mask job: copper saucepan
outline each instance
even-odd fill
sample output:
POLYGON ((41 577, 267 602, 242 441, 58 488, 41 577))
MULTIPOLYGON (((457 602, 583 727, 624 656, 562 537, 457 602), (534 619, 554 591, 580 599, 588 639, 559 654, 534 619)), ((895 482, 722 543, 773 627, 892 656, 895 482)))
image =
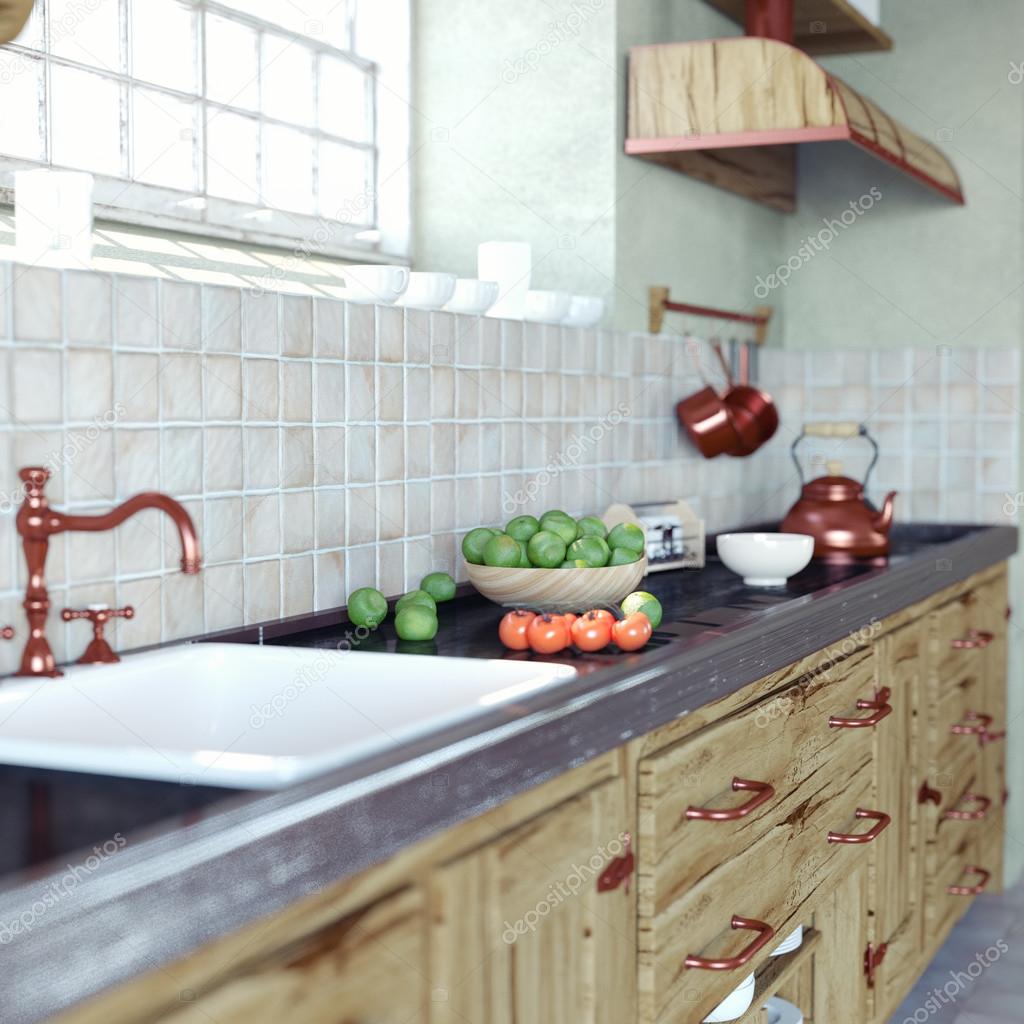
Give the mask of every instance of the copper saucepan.
POLYGON ((774 435, 779 425, 778 412, 770 395, 749 385, 749 346, 743 345, 740 350, 740 384, 734 383, 731 370, 722 351, 720 344, 716 338, 712 344, 728 380, 729 388, 722 397, 722 402, 729 412, 738 437, 738 446, 726 453, 738 457, 750 455, 774 435))
MULTIPOLYGON (((705 383, 705 387, 677 403, 676 412, 678 419, 695 445, 705 458, 713 458, 721 454, 730 453, 741 444, 737 430, 729 410, 714 389, 705 383)), ((704 380, 703 373, 692 349, 689 350, 698 374, 704 380)))

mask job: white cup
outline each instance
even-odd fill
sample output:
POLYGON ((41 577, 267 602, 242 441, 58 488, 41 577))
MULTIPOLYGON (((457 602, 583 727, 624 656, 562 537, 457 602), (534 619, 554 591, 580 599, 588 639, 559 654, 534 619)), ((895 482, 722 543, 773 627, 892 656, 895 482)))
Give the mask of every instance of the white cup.
POLYGON ((490 309, 498 298, 499 290, 498 282, 473 278, 460 278, 456 282, 452 296, 443 308, 450 312, 471 315, 482 315, 490 309))
POLYGON ((428 310, 440 309, 451 297, 456 285, 456 278, 453 274, 433 272, 411 272, 409 276, 408 285, 396 303, 405 307, 428 310))
POLYGON ((527 243, 492 241, 478 245, 478 277, 482 280, 496 281, 499 286, 498 298, 487 312, 487 316, 521 320, 525 316, 527 294, 529 287, 532 264, 531 246, 527 243))
POLYGON ((389 305, 393 304, 408 286, 410 274, 408 268, 402 266, 371 264, 346 266, 341 269, 345 284, 345 300, 359 303, 389 305))
POLYGON ((526 301, 525 318, 530 321, 551 324, 560 324, 570 311, 571 297, 570 293, 559 291, 530 290, 527 294, 526 301))
POLYGON ((578 295, 572 295, 568 313, 561 321, 563 325, 577 327, 588 327, 593 326, 599 322, 604 312, 604 300, 596 296, 578 295))

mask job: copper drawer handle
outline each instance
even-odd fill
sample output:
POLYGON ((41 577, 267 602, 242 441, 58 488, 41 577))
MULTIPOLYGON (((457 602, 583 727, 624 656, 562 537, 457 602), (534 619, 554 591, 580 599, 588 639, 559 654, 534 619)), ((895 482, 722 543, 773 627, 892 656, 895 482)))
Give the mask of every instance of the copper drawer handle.
POLYGON ((731 787, 733 791, 749 791, 755 794, 750 800, 736 808, 728 809, 710 809, 691 806, 686 809, 684 817, 689 820, 724 821, 732 821, 742 819, 771 799, 775 793, 774 787, 767 783, 751 780, 747 780, 733 777, 731 787))
POLYGON ((974 886, 951 885, 947 887, 947 893, 951 895, 960 896, 973 896, 981 894, 985 889, 991 877, 991 872, 975 865, 969 865, 964 869, 966 873, 972 873, 980 876, 980 881, 974 886))
POLYGON ((983 747, 989 743, 1005 740, 1007 734, 1006 730, 994 731, 990 731, 986 728, 983 732, 979 734, 979 742, 983 747))
POLYGON ((718 971, 729 971, 741 967, 747 963, 774 938, 776 930, 766 923, 733 915, 730 925, 733 930, 755 931, 759 934, 750 944, 735 957, 716 959, 711 959, 690 955, 685 958, 684 965, 689 968, 718 971))
POLYGON ((862 719, 833 716, 829 718, 828 723, 831 728, 866 728, 875 726, 883 719, 893 712, 893 708, 888 702, 892 692, 887 686, 877 692, 874 700, 857 700, 856 705, 859 710, 873 710, 873 714, 862 719))
POLYGON ((971 821, 984 819, 992 803, 992 799, 983 795, 966 792, 960 800, 978 804, 977 808, 971 811, 952 809, 946 812, 945 818, 953 820, 971 821))
POLYGON ((951 645, 953 649, 965 649, 969 650, 978 649, 983 649, 993 642, 995 636, 992 632, 971 628, 965 637, 952 640, 951 645))
POLYGON ((868 832, 861 834, 852 834, 840 833, 829 831, 827 838, 829 843, 860 845, 873 842, 891 823, 891 816, 882 812, 858 808, 855 812, 856 819, 867 819, 877 822, 868 832))
POLYGON ((949 731, 954 735, 970 735, 982 737, 988 733, 988 728, 993 722, 993 716, 983 713, 972 711, 967 711, 964 716, 963 722, 953 725, 949 731), (967 721, 974 724, 962 724, 967 721))

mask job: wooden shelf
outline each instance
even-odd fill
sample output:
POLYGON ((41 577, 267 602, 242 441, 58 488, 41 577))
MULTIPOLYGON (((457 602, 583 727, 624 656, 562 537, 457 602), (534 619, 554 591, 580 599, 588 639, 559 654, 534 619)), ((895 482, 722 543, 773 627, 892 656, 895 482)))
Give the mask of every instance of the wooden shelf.
MULTIPOLYGON (((809 54, 819 55, 890 50, 893 45, 892 39, 879 27, 866 18, 846 0, 795 0, 794 26, 795 30, 795 44, 809 54)), ((741 26, 745 23, 745 0, 705 0, 712 6, 741 26)))
MULTIPOLYGON (((754 1000, 750 1008, 735 1024, 760 1024, 767 1017, 760 1012, 765 1002, 796 977, 797 972, 803 968, 813 955, 822 938, 821 933, 813 929, 805 928, 801 946, 791 953, 771 958, 762 969, 756 972, 754 1000)), ((804 1012, 809 1008, 803 1007, 804 1012)))

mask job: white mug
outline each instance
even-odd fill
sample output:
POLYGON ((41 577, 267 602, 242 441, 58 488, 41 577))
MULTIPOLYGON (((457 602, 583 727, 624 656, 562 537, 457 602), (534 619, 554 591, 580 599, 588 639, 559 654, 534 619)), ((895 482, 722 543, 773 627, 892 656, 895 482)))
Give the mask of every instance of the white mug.
POLYGON ((345 299, 352 302, 391 305, 408 287, 410 270, 404 266, 371 264, 346 266, 341 269, 345 282, 345 299))

